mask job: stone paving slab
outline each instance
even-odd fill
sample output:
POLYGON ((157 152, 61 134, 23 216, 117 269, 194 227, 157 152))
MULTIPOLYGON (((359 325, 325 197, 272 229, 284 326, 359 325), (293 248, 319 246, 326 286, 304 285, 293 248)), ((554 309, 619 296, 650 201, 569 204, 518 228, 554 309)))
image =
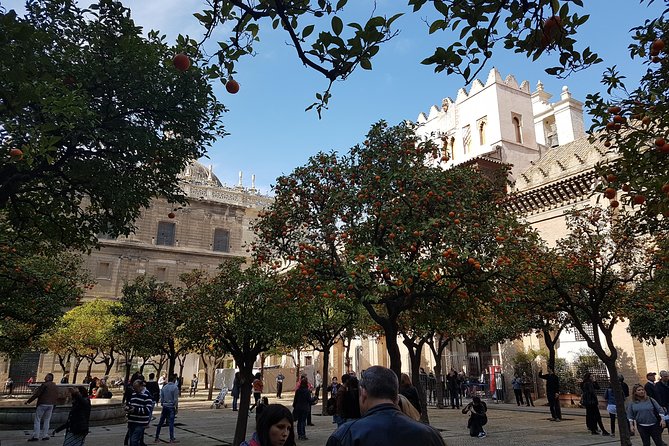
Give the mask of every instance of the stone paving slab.
MULTIPOLYGON (((592 436, 585 427, 584 411, 580 409, 567 409, 563 411, 565 422, 550 422, 548 407, 518 407, 514 404, 497 404, 489 403, 488 437, 483 439, 469 437, 466 425, 468 416, 458 410, 429 408, 430 423, 440 431, 448 446, 490 445, 531 446, 563 446, 612 445, 619 444, 618 438, 592 436)), ((182 397, 179 414, 176 421, 175 435, 182 446, 231 446, 238 412, 234 412, 229 408, 212 409, 202 394, 192 398, 182 397)), ((322 410, 320 404, 313 408, 313 426, 306 427, 309 440, 297 442, 299 446, 309 446, 324 445, 335 428, 331 417, 318 415, 322 410)), ((86 440, 86 446, 122 446, 126 428, 125 423, 92 428, 86 440)), ((25 445, 32 432, 23 430, 0 431, 0 446, 25 445)), ((64 436, 60 435, 37 444, 62 445, 64 436)), ((146 443, 152 446, 156 419, 147 430, 146 443)), ((247 438, 253 430, 255 422, 254 413, 249 419, 247 438)), ((269 402, 278 402, 290 406, 292 399, 285 398, 278 401, 271 397, 269 402)), ((169 437, 168 430, 164 427, 161 431, 162 445, 169 437)), ((642 444, 637 436, 633 441, 634 446, 642 444)), ((605 416, 604 421, 607 429, 610 421, 605 416)), ((159 416, 159 407, 153 415, 159 416)))

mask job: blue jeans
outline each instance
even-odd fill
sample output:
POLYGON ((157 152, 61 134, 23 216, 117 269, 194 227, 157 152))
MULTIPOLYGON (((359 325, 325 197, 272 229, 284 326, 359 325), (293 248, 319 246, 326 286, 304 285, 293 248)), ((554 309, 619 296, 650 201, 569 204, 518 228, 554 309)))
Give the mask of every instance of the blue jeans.
POLYGON ((146 426, 136 424, 128 424, 129 446, 141 446, 142 440, 144 435, 144 431, 146 426))
POLYGON ((157 440, 159 439, 161 428, 166 419, 169 427, 170 440, 174 440, 174 423, 176 411, 175 407, 171 406, 163 406, 160 417, 159 422, 156 429, 155 438, 157 440))

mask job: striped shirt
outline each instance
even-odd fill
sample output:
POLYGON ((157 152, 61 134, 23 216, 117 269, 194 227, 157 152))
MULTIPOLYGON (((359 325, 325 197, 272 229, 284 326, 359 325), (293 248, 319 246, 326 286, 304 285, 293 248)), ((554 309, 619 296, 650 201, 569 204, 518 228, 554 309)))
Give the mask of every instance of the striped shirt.
POLYGON ((154 406, 154 402, 150 394, 143 389, 140 393, 134 392, 133 393, 128 404, 130 406, 130 410, 128 413, 128 424, 148 425, 151 419, 154 406))

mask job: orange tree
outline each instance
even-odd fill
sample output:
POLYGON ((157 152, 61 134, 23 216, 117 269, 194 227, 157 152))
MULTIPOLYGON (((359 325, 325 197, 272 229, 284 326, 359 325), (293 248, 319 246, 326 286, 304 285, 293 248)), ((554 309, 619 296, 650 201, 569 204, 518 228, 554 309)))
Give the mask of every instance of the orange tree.
POLYGON ((654 343, 669 336, 669 238, 666 233, 656 235, 654 239, 655 243, 650 254, 652 261, 650 265, 650 280, 639 283, 637 290, 637 297, 631 310, 632 314, 630 318, 629 332, 639 340, 654 343))
POLYGON ((633 89, 626 88, 624 76, 614 67, 607 70, 603 77, 602 82, 614 99, 607 100, 600 94, 588 95, 586 103, 594 115, 591 131, 618 157, 612 162, 599 166, 599 172, 604 180, 600 186, 613 207, 624 206, 634 208, 641 224, 639 229, 644 231, 669 230, 667 223, 669 214, 669 58, 667 53, 669 44, 669 8, 662 15, 632 30, 634 42, 628 47, 632 60, 648 67, 633 89))
POLYGON ((211 0, 207 9, 195 15, 206 29, 205 40, 212 36, 216 27, 224 27, 230 30, 216 48, 216 68, 225 83, 234 77, 236 63, 244 56, 255 54, 255 46, 267 28, 283 29, 300 62, 324 76, 328 83, 326 90, 316 95, 315 107, 319 113, 327 107, 331 88, 335 81, 346 79, 357 67, 371 71, 374 59, 387 41, 399 34, 395 27, 399 17, 413 11, 415 16, 426 22, 425 32, 430 34, 443 32, 451 43, 445 48, 439 47, 421 63, 434 66, 435 71, 461 75, 466 82, 472 81, 492 56, 493 50, 503 45, 505 49, 521 53, 534 60, 549 51, 559 54, 559 65, 546 69, 550 73, 564 76, 573 71, 583 69, 601 60, 588 48, 579 49, 574 37, 579 27, 587 21, 588 15, 571 10, 583 6, 582 0, 540 0, 532 1, 512 0, 407 0, 403 9, 398 2, 361 8, 359 2, 323 0, 211 0), (356 16, 368 17, 366 21, 358 23, 356 16))
MULTIPOLYGON (((330 353, 331 349, 338 341, 342 333, 358 324, 364 310, 356 300, 347 298, 333 298, 325 293, 338 285, 336 282, 326 281, 321 282, 316 275, 305 278, 295 267, 285 275, 283 282, 287 293, 299 302, 298 311, 302 314, 301 319, 303 323, 300 330, 304 337, 306 343, 310 344, 315 350, 322 352, 322 382, 326 384, 322 386, 321 393, 322 401, 327 401, 327 385, 330 381, 329 375, 330 353)), ((323 415, 327 415, 327 404, 322 404, 323 415)))
MULTIPOLYGON (((255 226, 259 241, 254 245, 254 257, 279 269, 283 258, 295 263, 299 273, 305 277, 317 276, 337 283, 334 287, 322 291, 323 298, 342 299, 351 296, 360 302, 385 334, 391 367, 399 375, 401 366, 397 341, 400 315, 424 300, 430 301, 446 287, 460 288, 463 283, 481 283, 492 279, 504 269, 497 260, 521 251, 529 233, 513 216, 503 211, 499 204, 504 192, 505 179, 489 179, 469 167, 445 170, 426 162, 444 156, 432 142, 418 140, 411 125, 406 123, 393 127, 381 122, 372 126, 364 144, 353 147, 345 156, 318 154, 292 173, 277 180, 275 201, 255 226)), ((470 298, 466 290, 459 290, 457 298, 470 298)))
MULTIPOLYGON (((653 258, 653 240, 634 236, 639 229, 637 220, 619 213, 615 215, 610 209, 593 208, 569 213, 567 221, 569 235, 557 242, 556 247, 542 256, 545 261, 538 263, 537 279, 544 284, 544 293, 537 294, 537 301, 530 304, 542 304, 546 310, 565 313, 567 323, 581 334, 589 346, 606 366, 616 398, 619 413, 624 413, 624 398, 618 378, 617 364, 618 351, 613 339, 613 330, 622 319, 634 317, 634 308, 639 304, 638 284, 652 280, 653 258)), ((623 416, 619 421, 621 444, 630 445, 628 425, 623 416)), ((519 305, 526 304, 532 297, 527 294, 519 305)))
POLYGON ((207 331, 213 351, 226 351, 234 358, 240 373, 240 403, 233 444, 239 444, 244 440, 247 426, 253 376, 253 367, 259 355, 279 345, 292 345, 302 339, 302 323, 299 310, 300 299, 287 295, 276 274, 254 266, 243 269, 244 261, 239 258, 222 262, 215 277, 207 277, 202 271, 184 275, 182 279, 186 285, 185 293, 190 303, 188 317, 200 323, 203 330, 207 331))
POLYGON ((35 347, 35 341, 58 322, 67 308, 75 305, 83 295, 85 288, 91 286, 91 282, 86 272, 81 269, 82 263, 81 256, 64 250, 63 246, 55 244, 14 243, 2 235, 13 231, 0 216, 0 293, 3 297, 0 301, 0 352, 12 356, 19 355, 22 351, 35 347))
POLYGON ((143 33, 130 17, 130 11, 117 1, 100 0, 87 9, 80 8, 74 0, 31 0, 26 2, 26 14, 22 17, 0 5, 0 50, 4 56, 0 61, 0 159, 0 217, 9 221, 17 231, 11 235, 20 242, 33 239, 62 241, 66 246, 85 249, 95 245, 98 233, 129 234, 139 213, 157 196, 164 196, 172 201, 185 202, 177 177, 189 161, 203 156, 206 146, 224 134, 220 119, 225 107, 215 99, 206 69, 198 67, 201 56, 192 46, 188 51, 194 63, 188 71, 181 72, 171 63, 175 53, 186 50, 188 42, 181 38, 175 47, 168 46, 158 32, 143 33))
POLYGON ((153 276, 139 276, 132 282, 124 285, 119 307, 113 309, 113 313, 120 318, 116 330, 122 339, 121 343, 134 350, 146 358, 154 355, 165 354, 168 359, 168 375, 173 374, 178 356, 186 352, 190 346, 185 341, 184 322, 188 309, 182 290, 166 283, 158 282, 153 276))

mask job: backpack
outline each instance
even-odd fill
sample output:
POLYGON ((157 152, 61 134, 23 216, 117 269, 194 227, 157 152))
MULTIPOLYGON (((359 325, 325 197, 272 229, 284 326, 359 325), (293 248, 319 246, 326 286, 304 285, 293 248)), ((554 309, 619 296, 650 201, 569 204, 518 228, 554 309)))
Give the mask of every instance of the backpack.
POLYGON ((326 411, 328 415, 335 415, 336 411, 336 398, 332 397, 327 400, 326 405, 326 411))

